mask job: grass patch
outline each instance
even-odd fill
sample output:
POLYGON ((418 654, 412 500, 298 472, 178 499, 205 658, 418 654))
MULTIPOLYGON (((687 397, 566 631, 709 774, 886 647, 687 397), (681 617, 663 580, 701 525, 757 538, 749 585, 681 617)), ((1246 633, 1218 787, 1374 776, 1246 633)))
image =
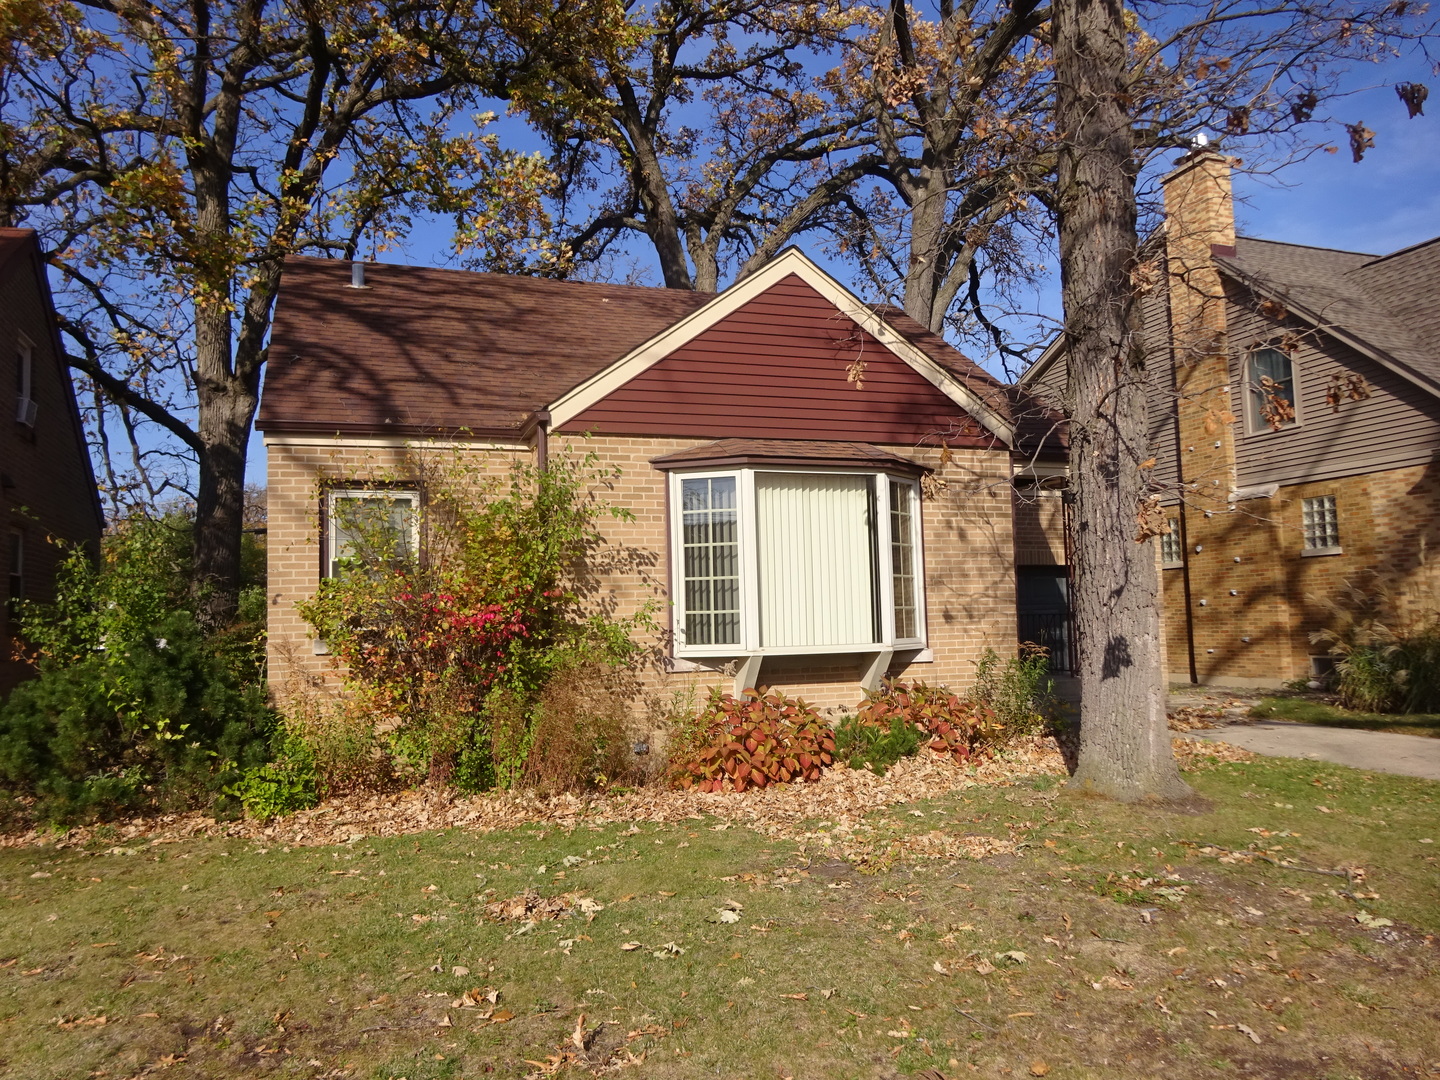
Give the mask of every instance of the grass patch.
POLYGON ((1321 702, 1299 697, 1265 697, 1251 709, 1250 716, 1255 718, 1287 720, 1320 726, 1357 729, 1440 738, 1440 714, 1383 714, 1354 711, 1321 702))
POLYGON ((152 846, 0 850, 0 1073, 40 1080, 90 1076, 129 1077, 164 1067, 167 1078, 278 1076, 420 1080, 537 1075, 543 1068, 583 1077, 606 1060, 645 1057, 635 1076, 891 1077, 937 1068, 943 1075, 1027 1076, 1043 1061, 1053 1077, 1370 1076, 1424 1073, 1439 1060, 1440 965, 1431 936, 1440 932, 1436 813, 1440 784, 1301 761, 1270 759, 1190 774, 1215 811, 1194 817, 1075 798, 1051 784, 965 791, 872 815, 866 821, 898 854, 867 875, 824 854, 838 826, 818 821, 803 845, 697 819, 684 825, 435 833, 295 850, 211 839, 152 846), (545 896, 582 892, 604 908, 533 926, 485 919, 483 905, 532 888, 545 896), (937 832, 1016 840, 1019 854, 978 861, 907 857, 907 842, 937 832), (1221 853, 1222 847, 1313 867, 1364 866, 1363 881, 1315 874, 1221 853), (560 1060, 583 1015, 591 1046, 583 1061, 560 1060), (469 989, 499 991, 494 1006, 456 1007, 469 989))

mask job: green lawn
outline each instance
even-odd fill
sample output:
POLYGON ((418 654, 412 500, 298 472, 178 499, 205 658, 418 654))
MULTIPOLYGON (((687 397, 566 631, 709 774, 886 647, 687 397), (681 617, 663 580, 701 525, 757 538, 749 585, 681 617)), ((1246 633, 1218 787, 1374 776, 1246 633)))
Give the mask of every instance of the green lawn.
POLYGON ((1250 715, 1256 718, 1289 720, 1321 726, 1360 729, 1440 738, 1440 715, 1428 714, 1381 714, 1358 712, 1304 698, 1294 697, 1265 697, 1252 708, 1250 715))
POLYGON ((943 1077, 1378 1077, 1427 1075, 1440 1068, 1440 934, 1439 784, 1276 758, 1189 774, 1215 810, 1196 816, 1069 798, 1050 777, 1011 788, 980 788, 870 816, 880 836, 869 874, 823 857, 824 821, 802 842, 777 842, 705 819, 681 825, 436 833, 295 850, 215 840, 83 851, 0 850, 0 1074, 31 1080, 140 1077, 444 1078, 611 1072, 646 1077, 886 1077, 936 1069, 943 1077), (590 897, 602 910, 534 924, 487 920, 482 905, 526 890, 590 897), (913 857, 929 834, 1017 840, 1019 853, 979 860, 913 857), (1316 874, 1224 853, 1244 849, 1311 868, 1364 867, 1364 879, 1316 874), (571 1040, 582 1018, 588 1047, 582 1056, 571 1040))

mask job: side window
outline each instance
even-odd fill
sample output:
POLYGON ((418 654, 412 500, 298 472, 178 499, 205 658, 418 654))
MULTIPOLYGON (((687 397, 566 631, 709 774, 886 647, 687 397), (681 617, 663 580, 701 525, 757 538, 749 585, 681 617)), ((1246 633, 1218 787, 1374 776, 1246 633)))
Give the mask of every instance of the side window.
POLYGON ((1183 565, 1183 552, 1181 543, 1179 518, 1172 517, 1167 520, 1169 532, 1160 536, 1162 568, 1177 568, 1183 565))
POLYGON ((326 496, 326 546, 325 573, 327 577, 336 577, 346 570, 359 568, 402 565, 414 561, 419 552, 419 491, 359 488, 330 490, 326 496))
POLYGON ((33 348, 30 342, 22 336, 17 345, 15 418, 18 422, 28 426, 34 426, 37 408, 33 395, 33 348))
POLYGON ((1250 353, 1246 362, 1246 400, 1247 432, 1278 431, 1296 424, 1296 381, 1293 363, 1289 355, 1279 349, 1263 348, 1250 353))
POLYGON ((12 622, 17 616, 19 602, 25 598, 25 533, 18 529, 11 529, 9 537, 8 566, 9 570, 8 589, 6 599, 6 615, 12 622))
POLYGON ((1316 553, 1338 551, 1341 547, 1338 526, 1338 518, 1335 495, 1331 494, 1304 499, 1302 503, 1302 527, 1305 553, 1316 553))

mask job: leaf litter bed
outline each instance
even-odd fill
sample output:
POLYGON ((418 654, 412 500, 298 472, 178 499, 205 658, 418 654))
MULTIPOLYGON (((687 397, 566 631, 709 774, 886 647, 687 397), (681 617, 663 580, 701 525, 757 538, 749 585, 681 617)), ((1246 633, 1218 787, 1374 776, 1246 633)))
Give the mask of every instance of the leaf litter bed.
MULTIPOLYGON (((863 830, 866 814, 974 787, 1005 787, 1041 776, 1068 776, 1060 746, 1054 736, 1036 736, 1017 742, 997 756, 961 766, 948 757, 925 752, 894 764, 883 776, 837 764, 814 783, 779 785, 737 793, 672 790, 657 784, 615 795, 542 795, 532 792, 506 792, 464 796, 413 789, 387 794, 340 797, 267 824, 253 819, 221 821, 200 812, 134 818, 124 823, 78 827, 63 832, 39 827, 0 835, 0 848, 80 848, 111 841, 114 854, 127 854, 145 844, 164 844, 202 837, 247 839, 294 846, 325 846, 446 829, 487 832, 535 823, 565 829, 621 823, 666 824, 709 817, 752 829, 772 839, 813 839, 805 823, 824 819, 832 830, 825 835, 833 856, 847 858, 866 855, 865 842, 845 839, 852 830, 863 830)), ((1014 843, 989 837, 958 837, 938 834, 910 841, 914 854, 974 858, 1014 852, 1014 843)), ((1227 744, 1174 739, 1174 749, 1182 770, 1253 759, 1253 753, 1227 744)))

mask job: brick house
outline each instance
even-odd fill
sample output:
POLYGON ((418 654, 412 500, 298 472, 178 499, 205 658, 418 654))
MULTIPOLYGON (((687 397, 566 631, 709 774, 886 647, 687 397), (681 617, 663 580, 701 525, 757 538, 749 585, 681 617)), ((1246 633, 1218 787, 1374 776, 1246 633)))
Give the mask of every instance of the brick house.
POLYGON ((60 551, 49 539, 91 545, 97 552, 103 523, 101 506, 70 377, 63 356, 43 259, 34 231, 0 227, 0 392, 4 395, 0 425, 0 503, 4 512, 4 534, 0 541, 7 574, 6 603, 0 613, 5 647, 0 658, 0 695, 5 695, 33 669, 15 657, 17 645, 13 605, 19 599, 53 601, 54 572, 60 551))
MULTIPOLYGON (((1157 285, 1141 301, 1142 338, 1150 385, 1153 473, 1171 533, 1158 539, 1169 668, 1173 681, 1268 686, 1325 673, 1332 661, 1310 635, 1335 624, 1333 602, 1357 593, 1386 593, 1434 611, 1427 560, 1440 534, 1440 237, 1383 256, 1301 246, 1236 235, 1228 159, 1200 149, 1181 159, 1164 181, 1166 228, 1141 254, 1157 285)), ((1058 342, 1021 378, 1027 390, 1063 409, 1065 359, 1058 342)))
POLYGON ((425 456, 459 454, 475 474, 505 472, 516 459, 542 464, 557 454, 589 453, 622 471, 606 498, 634 513, 634 520, 602 523, 608 551, 589 601, 621 616, 658 600, 662 632, 651 644, 658 661, 645 677, 651 688, 774 686, 823 706, 853 704, 886 673, 961 687, 986 646, 1014 650, 1015 598, 1010 391, 939 338, 893 309, 867 307, 794 249, 720 294, 299 258, 287 262, 258 420, 268 451, 269 658, 272 684, 283 694, 288 678, 333 679, 324 648, 295 610, 349 550, 345 528, 326 528, 345 508, 365 504, 403 528, 425 501, 425 456))

